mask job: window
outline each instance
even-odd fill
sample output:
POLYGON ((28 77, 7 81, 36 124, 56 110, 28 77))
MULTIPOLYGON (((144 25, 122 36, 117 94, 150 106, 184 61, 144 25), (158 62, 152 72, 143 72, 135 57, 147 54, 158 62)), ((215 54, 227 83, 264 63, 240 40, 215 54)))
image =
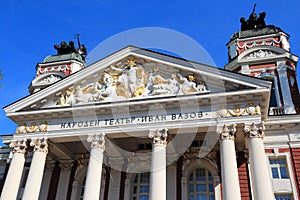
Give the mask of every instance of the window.
POLYGON ((150 174, 149 172, 146 172, 138 174, 135 177, 133 185, 133 191, 132 200, 148 200, 149 198, 149 192, 150 178, 150 174))
POLYGON ((273 79, 272 81, 272 85, 271 94, 270 103, 270 107, 277 107, 278 105, 276 98, 276 89, 273 79))
POLYGON ((289 179, 287 169, 286 160, 285 158, 269 158, 270 168, 271 166, 272 177, 275 179, 289 179))
POLYGON ((152 143, 147 143, 143 144, 138 144, 138 150, 151 150, 152 148, 152 143))
POLYGON ((210 172, 207 170, 203 168, 196 168, 191 174, 189 180, 189 200, 215 200, 214 193, 213 178, 210 172))
POLYGON ((275 194, 275 199, 278 200, 292 200, 293 199, 291 194, 275 194))

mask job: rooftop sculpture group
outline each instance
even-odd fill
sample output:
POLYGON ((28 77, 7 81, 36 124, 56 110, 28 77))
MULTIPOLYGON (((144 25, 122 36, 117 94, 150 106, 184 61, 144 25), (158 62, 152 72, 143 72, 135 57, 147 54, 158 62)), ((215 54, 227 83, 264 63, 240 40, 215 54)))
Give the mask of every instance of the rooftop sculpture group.
POLYGON ((84 59, 87 54, 87 50, 84 44, 80 44, 79 39, 80 38, 76 38, 78 39, 78 44, 79 48, 76 48, 75 43, 73 41, 69 41, 69 43, 63 41, 59 44, 55 44, 54 47, 57 51, 57 55, 71 54, 72 53, 80 54, 83 59, 84 59))
POLYGON ((252 13, 250 15, 248 20, 245 20, 247 19, 243 17, 240 19, 241 25, 241 29, 242 31, 255 29, 258 28, 262 28, 266 27, 265 19, 266 15, 266 12, 260 12, 258 18, 255 12, 255 9, 256 5, 255 3, 252 13))

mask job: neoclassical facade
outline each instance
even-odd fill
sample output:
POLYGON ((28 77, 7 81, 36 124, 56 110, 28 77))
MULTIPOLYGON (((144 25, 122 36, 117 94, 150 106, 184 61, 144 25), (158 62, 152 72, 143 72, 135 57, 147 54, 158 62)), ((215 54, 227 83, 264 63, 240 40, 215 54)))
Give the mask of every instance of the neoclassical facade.
POLYGON ((37 73, 29 88, 30 95, 5 107, 6 115, 17 124, 16 132, 8 136, 2 136, 3 140, 9 147, 4 147, 0 150, 1 200, 19 199, 96 200, 246 200, 299 199, 300 178, 300 120, 299 109, 300 101, 296 73, 297 57, 290 52, 288 35, 279 28, 262 24, 252 27, 242 23, 243 28, 232 36, 228 45, 229 63, 225 66, 225 70, 147 50, 132 46, 126 47, 86 67, 83 54, 69 46, 68 51, 57 45, 58 54, 46 58, 37 65, 37 73))

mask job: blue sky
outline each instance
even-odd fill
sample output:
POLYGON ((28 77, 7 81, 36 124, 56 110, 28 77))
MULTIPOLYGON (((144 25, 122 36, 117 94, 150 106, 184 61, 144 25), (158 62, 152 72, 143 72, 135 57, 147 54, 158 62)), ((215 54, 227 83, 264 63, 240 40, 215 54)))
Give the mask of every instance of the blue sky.
MULTIPOLYGON (((0 8, 0 24, 1 28, 0 35, 1 44, 0 53, 0 65, 4 78, 1 82, 2 86, 0 90, 0 104, 1 108, 21 98, 28 95, 28 86, 35 76, 35 67, 37 63, 42 61, 45 57, 56 53, 53 44, 59 43, 63 40, 67 41, 74 40, 75 33, 80 33, 81 42, 85 44, 89 52, 102 41, 114 35, 127 30, 143 27, 159 27, 171 29, 187 35, 201 44, 210 55, 218 67, 222 68, 227 62, 227 49, 225 45, 229 40, 230 36, 240 28, 239 18, 243 16, 248 17, 252 10, 253 5, 257 2, 256 13, 267 11, 266 22, 280 27, 291 36, 290 40, 292 53, 300 56, 300 0, 287 0, 283 2, 279 0, 265 1, 240 0, 212 1, 189 0, 185 1, 159 1, 155 0, 149 1, 137 1, 91 0, 87 1, 71 0, 54 0, 50 1, 42 0, 12 0, 6 1, 2 0, 0 8)), ((14 133, 16 125, 5 116, 5 112, 1 109, 0 114, 0 134, 4 135, 14 133)))

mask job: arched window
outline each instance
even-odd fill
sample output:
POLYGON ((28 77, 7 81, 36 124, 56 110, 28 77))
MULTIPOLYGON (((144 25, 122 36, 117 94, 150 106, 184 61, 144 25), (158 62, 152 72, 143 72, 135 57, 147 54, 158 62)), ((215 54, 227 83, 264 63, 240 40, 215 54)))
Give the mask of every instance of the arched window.
POLYGON ((193 170, 189 178, 189 200, 213 200, 215 199, 213 182, 213 178, 211 174, 207 169, 202 168, 198 168, 194 170, 193 170))
POLYGON ((150 180, 150 173, 148 172, 143 172, 145 173, 140 173, 136 175, 134 180, 133 187, 133 191, 132 200, 148 200, 149 198, 150 180))

